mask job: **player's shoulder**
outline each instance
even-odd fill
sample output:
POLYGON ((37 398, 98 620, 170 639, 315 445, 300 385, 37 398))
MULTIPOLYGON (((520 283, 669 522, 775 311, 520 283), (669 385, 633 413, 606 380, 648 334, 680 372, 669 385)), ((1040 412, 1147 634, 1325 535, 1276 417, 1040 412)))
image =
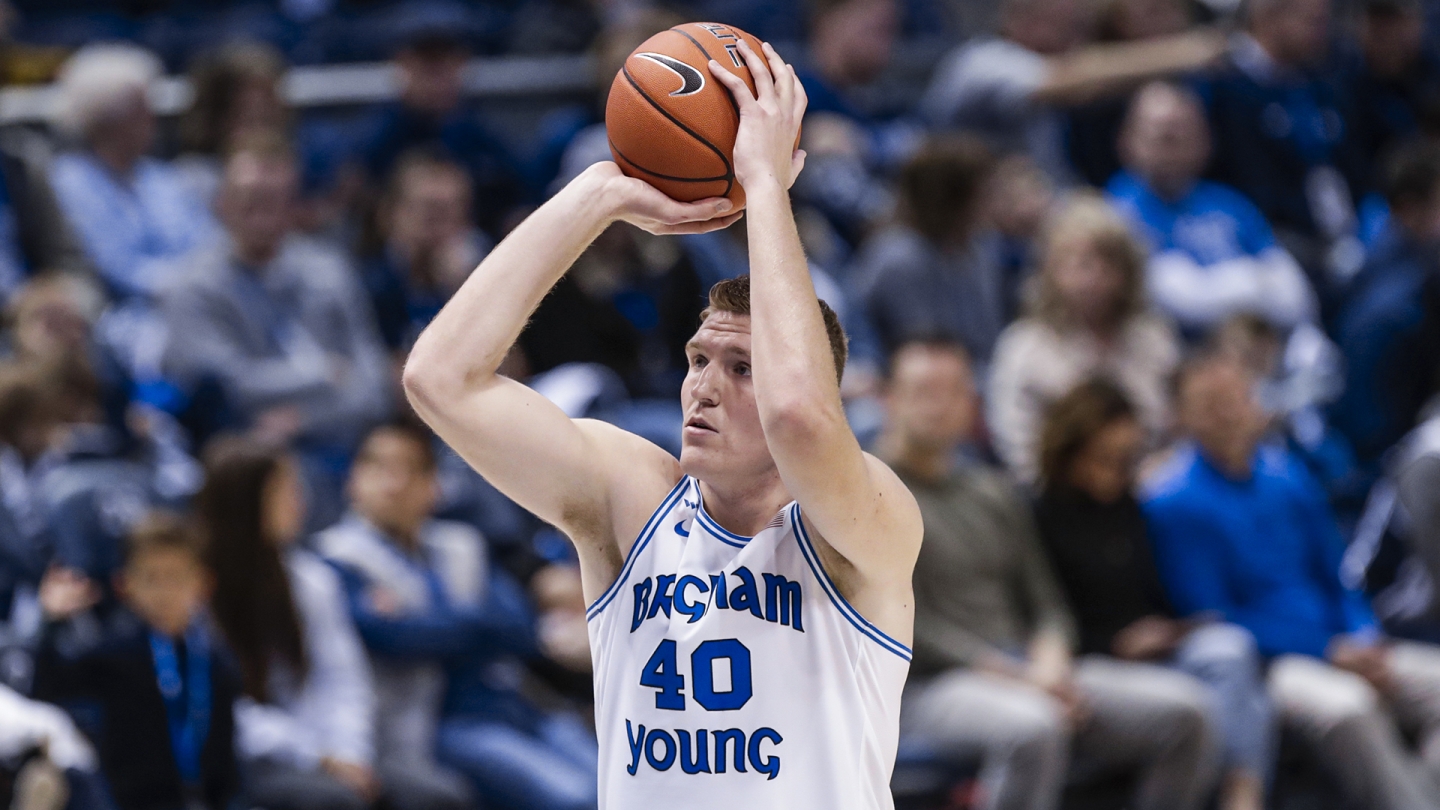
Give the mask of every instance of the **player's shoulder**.
POLYGON ((685 477, 677 459, 668 452, 649 440, 609 423, 593 419, 576 419, 575 424, 585 437, 607 481, 608 500, 611 507, 623 513, 612 516, 620 528, 627 524, 626 513, 632 517, 643 512, 645 516, 685 477))

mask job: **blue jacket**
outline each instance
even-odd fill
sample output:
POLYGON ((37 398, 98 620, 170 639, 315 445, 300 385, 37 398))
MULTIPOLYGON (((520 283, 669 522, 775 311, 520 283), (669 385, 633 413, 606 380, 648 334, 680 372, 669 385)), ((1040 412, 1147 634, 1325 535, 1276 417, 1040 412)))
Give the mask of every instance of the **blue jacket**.
POLYGON ((1334 324, 1334 336, 1346 362, 1345 392, 1331 407, 1331 421, 1350 440, 1361 463, 1377 467, 1381 455, 1413 428, 1419 411, 1436 387, 1440 349, 1435 343, 1440 325, 1440 312, 1435 311, 1440 283, 1436 249, 1416 244, 1392 229, 1382 240, 1350 288, 1348 300, 1334 324))
POLYGON ((1161 576, 1175 607, 1182 615, 1212 613, 1252 631, 1264 655, 1295 653, 1322 657, 1331 639, 1338 634, 1375 632, 1378 624, 1363 594, 1343 587, 1338 574, 1344 543, 1321 489, 1299 461, 1282 448, 1267 446, 1257 451, 1250 480, 1232 480, 1206 461, 1195 446, 1186 446, 1146 485, 1142 500, 1161 576))

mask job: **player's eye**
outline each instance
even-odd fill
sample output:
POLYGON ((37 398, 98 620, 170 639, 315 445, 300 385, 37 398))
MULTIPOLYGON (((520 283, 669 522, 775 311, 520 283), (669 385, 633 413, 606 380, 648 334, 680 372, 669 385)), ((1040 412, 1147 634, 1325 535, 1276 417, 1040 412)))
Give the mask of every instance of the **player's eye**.
POLYGON ((745 363, 740 363, 735 366, 735 374, 742 376, 749 376, 751 370, 749 365, 745 363))
POLYGON ((704 367, 708 362, 704 356, 696 354, 691 358, 691 366, 698 369, 704 367))

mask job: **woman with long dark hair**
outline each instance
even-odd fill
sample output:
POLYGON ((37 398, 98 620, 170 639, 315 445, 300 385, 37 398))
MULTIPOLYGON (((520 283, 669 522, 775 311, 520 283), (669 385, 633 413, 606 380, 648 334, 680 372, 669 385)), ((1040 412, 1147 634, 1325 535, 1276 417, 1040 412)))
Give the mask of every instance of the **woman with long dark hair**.
POLYGON ((379 787, 372 772, 374 695, 363 649, 353 626, 337 574, 315 556, 295 546, 304 525, 305 507, 297 464, 281 449, 244 439, 218 439, 206 455, 206 483, 197 500, 198 517, 207 536, 209 561, 216 583, 212 604, 213 616, 240 665, 244 693, 236 708, 237 752, 246 761, 247 791, 252 803, 274 810, 359 810, 377 798, 379 787))
POLYGON ((1225 743, 1228 770, 1219 807, 1223 810, 1258 810, 1263 806, 1265 782, 1271 768, 1271 713, 1253 637, 1238 625, 1177 619, 1167 599, 1151 553, 1151 543, 1142 510, 1134 494, 1137 465, 1147 439, 1137 411, 1119 385, 1096 377, 1077 386, 1049 407, 1040 435, 1040 468, 1043 493, 1036 508, 1037 527, 1074 612, 1080 639, 1080 654, 1175 667, 1208 683, 1214 697, 1216 725, 1225 743))

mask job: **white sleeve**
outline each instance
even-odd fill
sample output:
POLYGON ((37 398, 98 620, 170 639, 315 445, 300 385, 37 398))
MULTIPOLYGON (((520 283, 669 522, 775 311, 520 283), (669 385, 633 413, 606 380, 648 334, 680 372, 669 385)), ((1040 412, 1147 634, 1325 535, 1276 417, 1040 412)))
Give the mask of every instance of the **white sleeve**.
POLYGON ((1149 260, 1147 279, 1152 299, 1163 310, 1187 326, 1202 327, 1212 325, 1237 312, 1251 312, 1262 315, 1277 325, 1287 327, 1313 319, 1317 305, 1309 284, 1298 264, 1284 248, 1272 247, 1253 257, 1247 256, 1203 266, 1186 253, 1173 249, 1158 253, 1149 260))
POLYGON ((993 355, 988 390, 987 420, 995 452, 1014 476, 1023 482, 1033 482, 1039 473, 1035 450, 1039 416, 1034 407, 1033 397, 1027 393, 1034 365, 1027 357, 1028 335, 1022 331, 1024 324, 1017 323, 1006 329, 1000 336, 993 355))
POLYGON ((1278 245, 1263 250, 1256 259, 1257 270, 1262 288, 1263 311, 1275 324, 1290 327, 1317 321, 1319 305, 1317 296, 1303 270, 1288 251, 1278 245))
POLYGON ((45 745, 49 760, 60 768, 93 772, 96 768, 96 760, 94 752, 64 711, 53 705, 25 698, 7 686, 0 684, 0 757, 8 758, 21 756, 37 746, 45 745))
POLYGON ((307 772, 316 769, 323 754, 312 728, 288 711, 278 706, 259 703, 248 697, 241 697, 235 702, 236 744, 237 753, 242 760, 279 760, 307 772))
POLYGON ((303 579, 309 592, 304 595, 307 648, 310 669, 305 688, 309 719, 318 724, 318 735, 325 756, 368 766, 374 761, 374 730, 375 698, 368 659, 352 621, 338 575, 323 562, 311 557, 305 567, 303 579))

